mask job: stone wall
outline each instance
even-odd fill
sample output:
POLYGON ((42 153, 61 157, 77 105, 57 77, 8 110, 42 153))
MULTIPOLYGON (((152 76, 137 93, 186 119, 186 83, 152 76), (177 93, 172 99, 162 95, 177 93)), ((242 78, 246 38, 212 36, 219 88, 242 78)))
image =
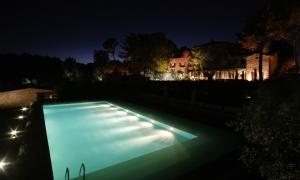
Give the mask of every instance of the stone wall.
MULTIPOLYGON (((253 54, 251 55, 246 57, 246 80, 251 81, 256 79, 257 81, 259 78, 259 55, 257 54, 253 54)), ((270 56, 268 55, 263 55, 262 69, 263 73, 263 79, 268 79, 270 76, 270 56)))
POLYGON ((245 77, 245 70, 247 69, 243 68, 231 68, 233 69, 219 70, 215 71, 214 79, 244 79, 245 77))
POLYGON ((180 58, 174 58, 170 59, 168 70, 170 72, 187 72, 188 70, 189 57, 184 57, 180 58))
POLYGON ((36 101, 37 99, 38 101, 38 95, 44 93, 50 94, 48 95, 51 97, 47 97, 51 99, 52 98, 52 94, 54 94, 54 91, 50 90, 41 89, 27 88, 28 89, 11 90, 13 91, 0 92, 0 109, 7 108, 14 108, 18 107, 27 106, 36 101))
MULTIPOLYGON (((210 72, 214 74, 213 77, 214 80, 222 80, 233 79, 237 79, 241 80, 245 78, 245 73, 246 69, 244 68, 229 68, 231 69, 226 69, 210 71, 210 72)), ((204 72, 198 71, 196 72, 189 72, 190 81, 191 80, 205 80, 209 79, 204 75, 204 72)))

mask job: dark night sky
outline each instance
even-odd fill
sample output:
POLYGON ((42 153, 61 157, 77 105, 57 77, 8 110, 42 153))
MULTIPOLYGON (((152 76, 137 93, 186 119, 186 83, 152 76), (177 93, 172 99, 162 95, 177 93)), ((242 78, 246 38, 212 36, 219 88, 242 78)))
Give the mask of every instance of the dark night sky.
POLYGON ((207 42, 211 40, 219 41, 223 40, 232 41, 236 40, 235 33, 241 31, 245 17, 262 7, 265 0, 209 0, 205 1, 197 0, 183 0, 179 1, 173 0, 135 0, 83 1, 79 2, 73 1, 69 2, 41 1, 37 2, 12 0, 8 3, 1 2, 0 13, 0 53, 21 53, 25 52, 29 53, 53 56, 64 58, 70 56, 74 57, 80 62, 92 62, 93 50, 101 47, 103 41, 110 37, 114 37, 121 41, 124 36, 130 32, 137 33, 163 32, 179 46, 190 46, 207 42))

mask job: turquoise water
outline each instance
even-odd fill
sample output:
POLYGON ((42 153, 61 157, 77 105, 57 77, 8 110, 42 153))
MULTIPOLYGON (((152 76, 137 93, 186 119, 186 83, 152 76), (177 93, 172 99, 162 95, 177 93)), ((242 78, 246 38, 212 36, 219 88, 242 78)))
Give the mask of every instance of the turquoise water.
POLYGON ((86 167, 86 174, 147 154, 197 137, 194 135, 146 117, 105 101, 99 101, 97 102, 92 102, 65 104, 47 105, 43 106, 47 135, 50 152, 53 175, 55 180, 64 179, 66 168, 68 167, 70 171, 70 178, 78 177, 80 167, 83 162, 86 167))

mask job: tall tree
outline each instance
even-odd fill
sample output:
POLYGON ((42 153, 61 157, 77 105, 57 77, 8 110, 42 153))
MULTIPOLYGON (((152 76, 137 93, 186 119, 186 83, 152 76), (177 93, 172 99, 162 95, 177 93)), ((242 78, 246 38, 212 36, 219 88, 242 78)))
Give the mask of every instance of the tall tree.
POLYGON ((192 67, 194 71, 195 70, 201 70, 208 79, 212 79, 213 76, 216 69, 220 69, 233 68, 242 67, 243 65, 243 60, 241 56, 239 55, 240 49, 241 48, 237 45, 232 43, 224 42, 213 42, 211 43, 203 44, 203 45, 196 47, 192 48, 191 52, 190 67, 192 67))
POLYGON ((273 1, 269 4, 268 9, 269 16, 268 20, 265 25, 266 27, 267 35, 272 38, 276 40, 283 40, 290 41, 294 48, 294 60, 296 67, 296 72, 298 72, 299 68, 299 64, 297 60, 297 44, 300 31, 300 1, 287 0, 285 1, 273 1))
POLYGON ((295 68, 294 67, 295 64, 294 64, 292 59, 294 58, 293 55, 293 48, 292 44, 285 40, 277 40, 272 42, 269 48, 269 53, 271 54, 275 54, 277 57, 277 64, 270 78, 273 79, 278 79, 286 77, 287 73, 292 73, 297 69, 295 68))
POLYGON ((107 51, 110 56, 111 54, 112 60, 116 60, 116 48, 118 44, 118 41, 114 38, 109 38, 103 42, 103 48, 107 51))
POLYGON ((107 65, 109 61, 108 52, 103 50, 94 50, 94 55, 93 72, 94 72, 93 74, 95 78, 96 81, 102 80, 104 73, 105 68, 107 65))
POLYGON ((169 58, 157 57, 159 58, 154 58, 155 63, 156 61, 155 71, 160 72, 166 72, 168 70, 169 64, 169 58))
POLYGON ((191 55, 189 63, 189 67, 191 67, 192 71, 202 71, 203 69, 204 63, 208 56, 208 53, 202 50, 196 48, 192 48, 191 51, 191 55))
POLYGON ((107 51, 99 50, 94 50, 94 56, 93 61, 94 59, 94 64, 96 64, 96 66, 104 66, 109 60, 108 54, 107 51))
POLYGON ((262 80, 262 64, 263 54, 267 52, 270 45, 273 41, 284 40, 293 41, 294 47, 294 58, 296 66, 297 72, 299 68, 298 66, 296 44, 299 32, 300 20, 300 3, 295 1, 290 0, 282 1, 273 1, 268 1, 268 4, 261 10, 254 15, 248 18, 245 26, 243 31, 239 36, 243 46, 248 49, 258 51, 259 55, 259 79, 262 80))
POLYGON ((288 26, 290 30, 290 33, 289 33, 292 38, 294 43, 293 42, 294 48, 294 59, 296 66, 296 72, 299 73, 299 69, 298 54, 298 44, 300 33, 300 5, 299 1, 297 5, 293 10, 291 16, 290 14, 290 19, 288 23, 288 26))
POLYGON ((262 66, 263 56, 266 52, 267 49, 270 42, 270 38, 267 36, 265 23, 266 24, 268 16, 268 11, 264 9, 259 12, 253 16, 248 18, 246 22, 246 25, 243 31, 239 36, 240 41, 243 47, 249 50, 254 52, 258 52, 259 56, 258 61, 259 59, 259 80, 262 81, 263 79, 262 66))
POLYGON ((170 40, 166 38, 166 36, 162 33, 154 33, 150 34, 130 34, 126 36, 123 45, 123 51, 120 56, 130 63, 131 67, 131 71, 134 73, 140 74, 141 72, 145 72, 146 69, 152 70, 156 69, 158 65, 157 61, 165 60, 171 57, 172 55, 177 49, 176 45, 170 40))
POLYGON ((77 63, 75 58, 71 57, 67 57, 69 58, 66 58, 63 64, 64 73, 63 76, 65 79, 71 82, 74 82, 80 79, 81 75, 82 75, 80 71, 77 63))

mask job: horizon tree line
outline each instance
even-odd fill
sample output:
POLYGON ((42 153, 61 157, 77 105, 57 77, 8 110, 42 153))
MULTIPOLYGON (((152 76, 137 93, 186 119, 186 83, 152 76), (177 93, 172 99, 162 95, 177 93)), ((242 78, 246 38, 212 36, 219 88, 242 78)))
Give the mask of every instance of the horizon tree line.
MULTIPOLYGON (((122 42, 113 37, 105 40, 99 50, 94 50, 93 62, 85 65, 77 62, 75 58, 69 57, 63 61, 59 58, 24 54, 18 56, 11 54, 0 56, 4 64, 2 72, 4 75, 9 68, 12 72, 8 72, 9 78, 14 81, 19 77, 30 79, 38 78, 40 82, 48 76, 53 76, 52 80, 57 82, 61 79, 67 79, 73 82, 82 77, 91 78, 95 81, 100 80, 105 73, 105 69, 109 69, 110 73, 122 74, 123 70, 128 68, 129 73, 139 75, 144 74, 148 70, 155 72, 163 72, 167 70, 169 65, 169 59, 178 55, 188 48, 184 47, 178 48, 175 43, 171 40, 163 33, 159 32, 155 33, 143 34, 132 33, 125 36, 122 42), (18 60, 17 67, 5 61, 14 61, 21 58, 28 62, 18 60), (45 63, 53 64, 45 67, 35 59, 44 59, 45 63), (88 72, 93 72, 88 75, 84 74, 88 72), (44 69, 41 73, 39 69, 44 69), (117 51, 119 46, 121 50, 117 51), (43 72, 48 72, 47 75, 43 72)), ((217 48, 210 46, 194 47, 190 48, 191 56, 189 67, 195 71, 200 71, 209 72, 209 70, 216 68, 223 68, 229 65, 238 64, 237 56, 232 56, 232 51, 238 51, 238 53, 234 52, 233 54, 237 54, 241 51, 246 51, 259 54, 259 74, 258 78, 262 81, 262 63, 263 55, 272 54, 277 54, 279 58, 278 72, 287 59, 294 58, 294 72, 299 72, 297 45, 300 28, 300 7, 299 3, 290 3, 290 1, 272 1, 262 9, 246 19, 243 31, 237 35, 238 42, 236 46, 227 49, 223 47, 217 48)), ((2 78, 1 81, 9 83, 7 78, 2 78)), ((213 76, 208 74, 207 76, 213 76)))

